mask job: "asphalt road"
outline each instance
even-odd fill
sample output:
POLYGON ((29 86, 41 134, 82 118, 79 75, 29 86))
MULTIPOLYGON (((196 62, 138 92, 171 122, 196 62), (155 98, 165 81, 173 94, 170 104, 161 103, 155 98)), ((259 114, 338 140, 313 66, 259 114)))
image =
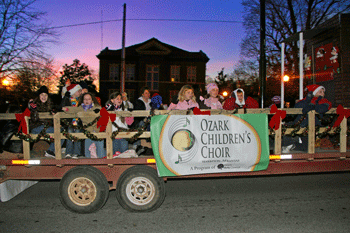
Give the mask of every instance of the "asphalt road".
POLYGON ((223 179, 169 180, 166 184, 167 195, 162 206, 154 212, 146 213, 130 213, 120 207, 115 197, 115 191, 111 191, 107 203, 99 212, 85 215, 72 213, 65 209, 60 203, 58 193, 59 182, 53 181, 43 181, 33 186, 8 202, 0 203, 0 232, 270 232, 350 232, 350 173, 337 173, 335 174, 327 174, 284 176, 235 178, 223 179))

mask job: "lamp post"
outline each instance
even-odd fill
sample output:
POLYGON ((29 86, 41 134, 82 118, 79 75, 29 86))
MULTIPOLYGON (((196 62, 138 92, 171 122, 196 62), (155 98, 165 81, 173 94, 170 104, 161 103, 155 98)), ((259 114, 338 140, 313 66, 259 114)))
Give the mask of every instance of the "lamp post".
POLYGON ((6 91, 7 89, 7 88, 9 85, 10 84, 8 80, 6 78, 2 80, 2 84, 5 88, 6 91))
POLYGON ((281 108, 284 108, 284 93, 285 95, 284 90, 284 83, 289 81, 289 77, 288 75, 284 75, 282 78, 281 83, 281 108))

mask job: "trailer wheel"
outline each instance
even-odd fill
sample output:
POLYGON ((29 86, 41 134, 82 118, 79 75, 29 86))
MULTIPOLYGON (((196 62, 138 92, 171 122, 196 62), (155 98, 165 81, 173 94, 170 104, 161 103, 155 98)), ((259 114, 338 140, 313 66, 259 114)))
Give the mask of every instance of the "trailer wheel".
POLYGON ((73 168, 66 173, 61 180, 59 188, 60 198, 62 205, 70 211, 83 214, 96 212, 103 207, 106 202, 108 198, 109 192, 109 186, 106 178, 102 172, 95 168, 90 166, 79 166, 74 168, 73 168))
POLYGON ((165 191, 164 180, 158 177, 156 170, 150 167, 146 166, 135 166, 126 170, 120 177, 117 184, 116 195, 118 201, 123 208, 129 211, 134 212, 147 212, 152 211, 160 207, 164 200, 165 196, 165 191))

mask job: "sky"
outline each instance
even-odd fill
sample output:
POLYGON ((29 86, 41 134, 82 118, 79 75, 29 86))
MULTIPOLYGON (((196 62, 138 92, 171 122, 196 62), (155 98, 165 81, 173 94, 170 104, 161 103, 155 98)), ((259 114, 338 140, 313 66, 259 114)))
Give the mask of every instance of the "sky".
POLYGON ((207 65, 206 76, 215 77, 221 69, 225 67, 225 73, 231 73, 240 56, 239 44, 244 36, 244 30, 242 24, 242 7, 239 0, 135 0, 126 0, 122 1, 114 0, 37 0, 33 7, 48 14, 44 17, 53 27, 57 27, 79 24, 88 24, 79 26, 73 26, 56 29, 60 35, 58 44, 50 45, 46 52, 52 56, 58 68, 66 64, 72 64, 74 59, 78 59, 97 74, 99 67, 99 61, 96 56, 106 47, 113 50, 122 49, 122 32, 123 4, 126 3, 126 30, 125 47, 141 43, 154 37, 163 42, 187 51, 196 52, 203 51, 210 59, 207 65), (140 20, 141 19, 174 19, 232 21, 230 22, 192 22, 140 20), (89 24, 95 22, 101 22, 101 20, 109 22, 89 24))

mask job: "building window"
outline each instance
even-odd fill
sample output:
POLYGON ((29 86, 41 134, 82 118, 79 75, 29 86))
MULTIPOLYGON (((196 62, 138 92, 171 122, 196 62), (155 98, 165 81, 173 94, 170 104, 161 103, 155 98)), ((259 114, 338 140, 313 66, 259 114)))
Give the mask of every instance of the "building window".
POLYGON ((127 65, 126 66, 126 81, 134 81, 135 79, 135 65, 133 64, 129 64, 127 65))
POLYGON ((180 82, 180 66, 172 65, 171 68, 171 76, 170 78, 171 82, 180 82))
POLYGON ((154 91, 158 91, 159 87, 159 66, 157 65, 147 65, 146 68, 146 84, 150 89, 150 90, 154 91))
POLYGON ((196 82, 196 66, 188 66, 187 69, 187 81, 190 82, 196 82))
POLYGON ((118 64, 109 64, 109 80, 119 80, 120 76, 120 65, 118 64))

